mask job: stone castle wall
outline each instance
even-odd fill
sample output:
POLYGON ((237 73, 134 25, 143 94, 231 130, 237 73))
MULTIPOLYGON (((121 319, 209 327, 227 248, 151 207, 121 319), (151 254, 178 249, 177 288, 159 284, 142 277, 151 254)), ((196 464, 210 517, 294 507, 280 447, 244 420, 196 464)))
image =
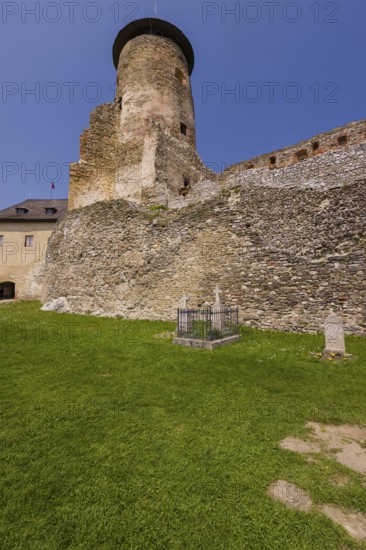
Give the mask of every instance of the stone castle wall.
POLYGON ((70 164, 69 210, 83 207, 102 200, 112 200, 114 196, 116 165, 116 139, 117 135, 116 112, 116 105, 112 102, 97 107, 92 112, 90 118, 90 127, 83 132, 80 141, 80 162, 70 164))
POLYGON ((162 205, 174 208, 182 208, 190 204, 194 204, 218 193, 222 185, 218 182, 219 176, 204 165, 195 148, 189 142, 185 143, 180 136, 165 130, 152 120, 145 123, 144 130, 144 140, 139 142, 135 140, 121 143, 117 140, 119 111, 118 103, 109 103, 97 107, 91 114, 89 128, 83 132, 80 142, 80 162, 70 164, 69 210, 81 208, 99 201, 115 199, 124 194, 130 195, 130 199, 152 205, 162 205), (189 180, 188 188, 183 187, 185 178, 189 180))
POLYGON ((179 135, 166 130, 154 121, 147 121, 144 125, 144 141, 119 143, 118 139, 120 111, 118 101, 97 107, 91 114, 90 127, 81 135, 80 162, 71 165, 70 176, 69 209, 80 208, 99 201, 115 199, 126 194, 138 193, 137 202, 153 205, 162 205, 172 208, 181 208, 204 201, 217 195, 223 187, 243 184, 286 187, 297 185, 318 188, 345 185, 351 180, 362 178, 365 174, 366 120, 354 122, 287 148, 230 166, 221 174, 216 174, 205 166, 191 143, 183 141, 179 135), (189 188, 184 188, 184 179, 189 179, 189 188), (348 162, 351 154, 353 161, 348 162))
MULTIPOLYGON (((237 167, 227 170, 225 176, 221 176, 221 188, 209 180, 202 201, 182 209, 158 210, 120 200, 101 202, 71 213, 59 223, 51 239, 47 260, 44 302, 64 297, 71 311, 149 319, 174 319, 181 295, 188 291, 191 307, 213 302, 213 288, 219 283, 226 305, 239 305, 241 322, 257 327, 299 331, 318 331, 327 315, 333 311, 341 316, 349 333, 366 334, 366 284, 365 215, 366 193, 365 143, 357 143, 331 148, 322 154, 276 170, 261 168, 246 170, 237 167)), ((363 122, 346 127, 362 128, 363 122)))
POLYGON ((366 120, 361 120, 349 124, 343 127, 333 129, 332 131, 320 134, 308 140, 305 140, 293 146, 288 147, 235 164, 227 168, 223 173, 223 180, 235 173, 240 173, 244 171, 256 169, 267 169, 274 170, 294 165, 301 165, 302 161, 309 159, 314 159, 326 153, 338 150, 347 149, 348 146, 357 145, 366 141, 366 120))
POLYGON ((348 332, 366 334, 365 206, 366 202, 366 120, 355 122, 292 146, 236 164, 217 175, 204 165, 196 150, 194 110, 190 79, 190 48, 177 46, 182 43, 176 31, 165 33, 167 23, 160 22, 154 32, 150 22, 150 32, 146 35, 141 21, 138 37, 131 34, 116 52, 117 82, 115 102, 95 108, 91 115, 90 126, 81 137, 80 162, 70 165, 69 215, 61 220, 51 238, 47 255, 43 299, 51 309, 60 308, 60 298, 66 310, 104 315, 120 315, 127 318, 174 319, 182 294, 189 292, 191 307, 211 303, 213 288, 219 283, 226 305, 239 305, 241 321, 253 326, 298 331, 316 331, 331 312, 341 314, 348 332))
POLYGON ((346 148, 332 150, 319 156, 280 169, 272 170, 265 168, 232 172, 228 172, 224 180, 224 185, 230 187, 244 184, 257 187, 273 187, 279 189, 294 187, 309 189, 329 189, 337 187, 347 186, 351 182, 364 178, 366 174, 366 141, 357 145, 353 145, 346 148))

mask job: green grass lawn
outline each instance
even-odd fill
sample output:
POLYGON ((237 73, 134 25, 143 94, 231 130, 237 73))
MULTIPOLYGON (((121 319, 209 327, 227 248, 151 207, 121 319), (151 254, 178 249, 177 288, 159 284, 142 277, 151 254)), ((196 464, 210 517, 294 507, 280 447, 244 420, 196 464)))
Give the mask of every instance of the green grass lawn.
POLYGON ((366 424, 366 339, 347 337, 347 351, 355 356, 352 361, 324 362, 310 353, 323 351, 324 343, 322 335, 297 335, 244 329, 241 343, 211 352, 173 346, 171 340, 154 335, 175 329, 172 323, 107 319, 40 312, 38 302, 0 304, 0 402, 1 406, 0 547, 4 549, 154 549, 340 549, 366 548, 352 540, 343 529, 316 512, 305 513, 288 509, 266 496, 269 484, 283 478, 309 492, 314 503, 329 503, 366 513, 366 491, 358 474, 320 455, 310 464, 304 456, 280 449, 278 442, 288 436, 304 436, 306 421, 366 424), (346 475, 351 479, 347 487, 335 488, 331 482, 337 475, 346 475))

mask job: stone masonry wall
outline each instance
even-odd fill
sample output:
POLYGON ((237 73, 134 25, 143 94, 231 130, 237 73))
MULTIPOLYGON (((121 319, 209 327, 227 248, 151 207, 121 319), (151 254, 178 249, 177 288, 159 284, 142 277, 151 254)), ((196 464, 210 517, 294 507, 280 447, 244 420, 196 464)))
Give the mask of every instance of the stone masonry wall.
POLYGON ((324 189, 346 186, 351 182, 366 177, 366 142, 359 144, 340 149, 332 150, 321 155, 281 169, 271 170, 264 168, 232 172, 227 172, 225 179, 219 178, 222 185, 228 188, 243 184, 258 187, 273 187, 279 189, 290 187, 324 189))
POLYGON ((90 128, 85 130, 81 138, 81 161, 70 166, 69 209, 79 208, 103 200, 112 200, 121 195, 130 194, 134 201, 152 205, 163 205, 172 208, 180 208, 210 199, 219 193, 222 187, 233 187, 245 183, 249 185, 282 188, 296 186, 320 188, 347 185, 349 181, 364 177, 366 170, 366 121, 354 122, 282 150, 233 165, 220 174, 216 174, 204 166, 195 149, 179 135, 175 136, 153 121, 145 124, 145 144, 136 142, 120 143, 117 138, 120 112, 118 102, 99 106, 91 114, 90 128), (189 189, 184 189, 184 178, 189 180, 189 189), (272 165, 271 158, 277 161, 272 165), (314 150, 314 144, 320 147, 314 150))
POLYGON ((83 132, 80 141, 80 162, 71 164, 70 169, 69 210, 85 206, 101 200, 111 200, 114 196, 116 165, 116 142, 117 130, 116 105, 112 102, 97 107, 92 112, 90 118, 90 127, 83 132))
POLYGON ((133 139, 121 143, 117 138, 120 112, 118 103, 101 105, 91 112, 90 128, 83 132, 80 142, 80 162, 71 164, 70 171, 69 210, 80 208, 99 201, 116 199, 122 196, 133 202, 179 208, 204 200, 218 193, 221 188, 217 174, 207 168, 203 163, 192 144, 179 134, 173 134, 154 120, 144 121, 144 140, 133 139), (184 183, 187 178, 188 186, 184 189, 184 183))
POLYGON ((227 168, 223 173, 224 180, 229 176, 235 173, 247 170, 264 168, 272 170, 289 166, 296 165, 301 166, 302 161, 315 158, 332 151, 344 149, 351 145, 356 145, 366 141, 366 120, 361 120, 349 124, 343 127, 337 128, 329 132, 320 134, 308 140, 303 141, 293 146, 289 147, 256 157, 252 159, 235 164, 227 168))
POLYGON ((119 130, 119 138, 121 142, 131 139, 144 139, 145 127, 149 120, 153 119, 163 128, 167 129, 178 138, 180 137, 180 125, 182 121, 187 127, 187 134, 184 139, 195 148, 195 125, 193 100, 188 66, 184 55, 180 48, 172 41, 166 38, 154 35, 142 35, 130 40, 123 49, 120 56, 117 74, 117 89, 116 96, 121 102, 122 109, 120 113, 119 130), (179 70, 180 79, 175 75, 179 70))
POLYGON ((71 213, 59 223, 51 238, 46 267, 44 303, 63 296, 73 312, 90 312, 96 315, 120 315, 127 318, 174 319, 182 294, 188 291, 191 307, 213 302, 213 287, 219 283, 225 304, 239 306, 241 322, 258 327, 297 331, 318 331, 327 315, 333 311, 340 314, 349 333, 366 334, 366 280, 365 225, 366 182, 364 178, 349 180, 346 186, 318 188, 256 186, 243 182, 203 203, 178 210, 156 211, 121 200, 98 203, 71 213))

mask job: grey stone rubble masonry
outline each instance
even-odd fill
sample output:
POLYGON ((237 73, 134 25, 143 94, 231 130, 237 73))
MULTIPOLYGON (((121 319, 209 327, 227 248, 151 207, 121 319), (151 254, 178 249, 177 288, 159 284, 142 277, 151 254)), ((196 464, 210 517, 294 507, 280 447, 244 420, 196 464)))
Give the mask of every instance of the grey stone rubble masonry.
POLYGON ((305 158, 313 160, 328 152, 338 150, 338 151, 345 150, 352 146, 365 142, 366 132, 366 120, 360 120, 318 135, 291 146, 240 162, 227 168, 224 173, 224 180, 234 173, 254 169, 262 169, 264 168, 273 170, 302 163, 305 158))
MULTIPOLYGON (((192 308, 212 300, 212 289, 219 283, 228 306, 239 306, 241 323, 265 329, 274 329, 304 332, 323 332, 324 317, 335 312, 342 318, 347 333, 366 334, 366 291, 365 217, 366 189, 365 180, 355 181, 351 178, 347 187, 320 189, 258 187, 245 183, 205 202, 184 209, 158 212, 121 200, 97 203, 83 209, 73 211, 59 223, 51 238, 47 257, 43 302, 48 303, 59 297, 65 297, 72 311, 121 316, 132 318, 176 320, 176 308, 183 293, 189 289, 192 308)), ((350 154, 347 163, 352 164, 355 158, 350 154)))
POLYGON ((247 171, 238 171, 228 175, 225 179, 221 179, 222 183, 230 189, 236 185, 250 185, 258 187, 291 188, 328 189, 346 186, 359 179, 364 179, 366 175, 366 142, 343 149, 328 152, 314 158, 308 159, 291 166, 279 169, 270 170, 266 167, 247 171))

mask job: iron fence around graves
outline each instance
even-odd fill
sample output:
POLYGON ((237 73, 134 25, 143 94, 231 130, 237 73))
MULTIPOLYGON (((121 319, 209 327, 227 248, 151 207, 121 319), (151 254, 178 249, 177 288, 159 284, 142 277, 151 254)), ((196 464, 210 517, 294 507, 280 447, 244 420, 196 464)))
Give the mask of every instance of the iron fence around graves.
POLYGON ((222 339, 239 334, 239 312, 238 308, 222 308, 218 309, 209 307, 204 309, 184 309, 178 308, 177 312, 178 316, 178 338, 184 338, 198 340, 212 341, 222 339))

